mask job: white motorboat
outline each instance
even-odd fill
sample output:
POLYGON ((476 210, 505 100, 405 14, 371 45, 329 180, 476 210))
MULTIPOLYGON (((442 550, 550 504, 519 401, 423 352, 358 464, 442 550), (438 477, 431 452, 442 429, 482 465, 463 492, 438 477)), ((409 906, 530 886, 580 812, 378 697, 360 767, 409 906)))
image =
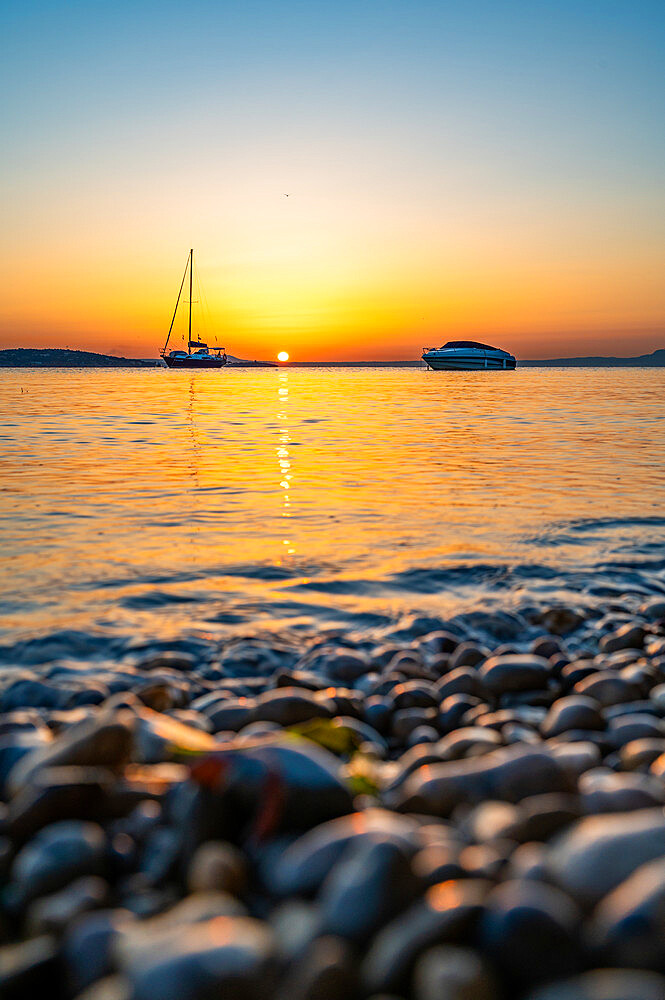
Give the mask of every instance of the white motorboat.
POLYGON ((470 341, 451 341, 439 348, 425 349, 421 358, 427 363, 428 367, 434 370, 503 370, 516 368, 516 358, 508 352, 481 343, 470 341))

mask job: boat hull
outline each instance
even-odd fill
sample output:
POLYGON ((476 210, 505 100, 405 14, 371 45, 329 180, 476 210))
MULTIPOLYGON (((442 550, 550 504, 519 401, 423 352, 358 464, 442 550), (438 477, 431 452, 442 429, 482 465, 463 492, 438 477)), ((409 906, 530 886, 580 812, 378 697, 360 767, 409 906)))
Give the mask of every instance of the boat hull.
POLYGON ((492 370, 514 370, 516 367, 515 359, 486 359, 482 360, 474 359, 437 359, 435 360, 425 359, 429 367, 433 370, 446 370, 450 371, 457 370, 469 371, 492 370))
POLYGON ((516 360, 514 356, 502 351, 473 351, 457 349, 449 350, 430 351, 423 354, 422 358, 432 370, 441 371, 451 371, 512 370, 516 369, 516 360))
POLYGON ((200 370, 219 369, 225 367, 227 363, 225 359, 212 357, 208 358, 181 358, 163 357, 165 363, 169 368, 178 369, 193 369, 200 370))

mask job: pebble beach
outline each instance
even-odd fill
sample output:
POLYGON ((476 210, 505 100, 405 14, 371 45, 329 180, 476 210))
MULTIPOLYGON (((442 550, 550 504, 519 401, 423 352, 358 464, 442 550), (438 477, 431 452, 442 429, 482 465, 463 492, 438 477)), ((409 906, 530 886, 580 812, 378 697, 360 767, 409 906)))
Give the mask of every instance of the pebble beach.
POLYGON ((470 616, 476 627, 411 615, 381 634, 335 631, 310 639, 253 635, 203 650, 175 644, 111 661, 52 661, 4 668, 0 676, 0 984, 3 1000, 39 997, 90 1000, 350 1000, 661 1000, 665 995, 665 599, 628 596, 586 614, 562 605, 470 616))

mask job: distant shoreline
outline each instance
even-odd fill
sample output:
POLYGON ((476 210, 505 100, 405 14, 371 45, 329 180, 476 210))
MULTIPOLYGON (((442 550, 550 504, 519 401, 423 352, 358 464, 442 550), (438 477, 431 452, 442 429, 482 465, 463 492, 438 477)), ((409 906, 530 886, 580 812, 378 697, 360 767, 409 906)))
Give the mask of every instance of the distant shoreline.
MULTIPOLYGON (((159 359, 153 360, 118 357, 91 352, 65 349, 45 349, 18 348, 0 350, 0 368, 142 368, 161 367, 159 359)), ((517 367, 665 367, 665 347, 648 354, 635 357, 602 357, 598 356, 546 359, 518 359, 517 367)), ((339 367, 386 368, 396 367, 407 368, 425 368, 424 362, 418 358, 411 361, 323 361, 289 362, 278 367, 291 368, 339 367)), ((246 362, 241 359, 233 359, 232 367, 252 366, 252 362, 246 362)))

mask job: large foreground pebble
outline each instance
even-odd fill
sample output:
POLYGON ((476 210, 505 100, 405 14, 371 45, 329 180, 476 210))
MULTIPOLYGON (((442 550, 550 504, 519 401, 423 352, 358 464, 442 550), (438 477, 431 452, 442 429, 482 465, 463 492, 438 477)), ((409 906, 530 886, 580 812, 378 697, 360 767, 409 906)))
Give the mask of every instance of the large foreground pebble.
POLYGON ((417 770, 387 798, 388 803, 403 811, 411 811, 446 817, 460 804, 480 802, 487 798, 502 799, 509 802, 518 802, 524 797, 549 792, 568 791, 570 784, 565 769, 552 754, 533 747, 515 746, 490 752, 481 757, 449 763, 428 765, 417 770))
POLYGON ((618 885, 641 865, 657 858, 665 857, 665 812, 659 808, 604 816, 595 816, 582 819, 563 835, 550 851, 549 864, 552 875, 561 887, 584 906, 593 905, 618 885))
POLYGON ((390 993, 408 989, 409 979, 416 959, 429 947, 436 944, 464 942, 469 940, 479 921, 489 886, 485 881, 470 879, 444 882, 429 889, 424 898, 385 927, 375 938, 363 964, 363 980, 368 993, 390 993))
POLYGON ((523 1000, 662 1000, 665 995, 665 977, 654 973, 640 972, 630 969, 602 969, 588 972, 578 977, 552 982, 528 994, 523 1000))
POLYGON ((247 1000, 270 995, 274 979, 272 935, 265 924, 251 919, 221 916, 182 930, 177 939, 172 941, 167 951, 156 948, 144 955, 136 957, 126 971, 132 986, 131 1000, 219 1000, 247 1000))
POLYGON ((452 945, 440 945, 426 951, 417 962, 414 973, 414 991, 416 1000, 499 1000, 498 986, 491 971, 479 952, 471 949, 452 945))

